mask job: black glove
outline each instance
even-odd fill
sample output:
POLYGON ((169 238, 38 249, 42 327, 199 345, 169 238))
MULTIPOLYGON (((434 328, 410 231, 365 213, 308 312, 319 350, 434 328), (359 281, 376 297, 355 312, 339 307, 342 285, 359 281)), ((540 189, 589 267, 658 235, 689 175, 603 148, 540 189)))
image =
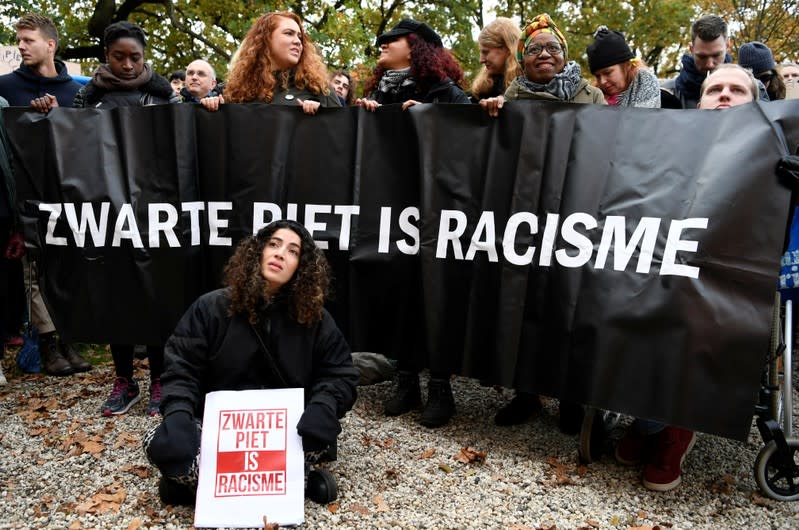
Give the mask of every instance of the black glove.
POLYGON ((315 451, 322 450, 336 441, 338 435, 341 431, 341 427, 338 419, 333 409, 327 405, 317 402, 312 402, 306 408, 297 425, 297 432, 303 439, 303 447, 304 451, 315 451))
POLYGON ((198 453, 200 449, 200 433, 197 423, 191 414, 186 411, 176 411, 165 417, 162 422, 156 429, 151 442, 145 448, 147 454, 152 463, 167 477, 181 477, 188 476, 198 453))

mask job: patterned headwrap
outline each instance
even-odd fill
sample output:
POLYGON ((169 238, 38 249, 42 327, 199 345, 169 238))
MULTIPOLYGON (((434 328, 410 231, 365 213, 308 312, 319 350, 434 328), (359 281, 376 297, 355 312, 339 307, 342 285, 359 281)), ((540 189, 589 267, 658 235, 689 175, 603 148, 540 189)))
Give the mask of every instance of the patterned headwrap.
POLYGON ((568 49, 565 37, 548 14, 544 13, 537 16, 522 30, 517 48, 517 58, 520 64, 523 64, 524 54, 527 47, 535 35, 543 31, 553 34, 561 45, 564 51, 564 57, 568 57, 568 49))

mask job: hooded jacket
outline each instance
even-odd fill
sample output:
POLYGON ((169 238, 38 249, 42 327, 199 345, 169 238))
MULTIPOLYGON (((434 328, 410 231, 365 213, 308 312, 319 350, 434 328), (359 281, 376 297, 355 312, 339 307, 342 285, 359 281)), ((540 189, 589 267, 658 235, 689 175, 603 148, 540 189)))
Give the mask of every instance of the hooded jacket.
POLYGON ((0 76, 0 96, 6 99, 11 106, 19 106, 28 107, 33 99, 43 96, 48 93, 56 97, 60 107, 71 107, 74 98, 81 86, 68 74, 66 66, 62 61, 55 60, 55 67, 58 74, 54 77, 45 77, 38 74, 22 63, 19 68, 8 74, 0 76))

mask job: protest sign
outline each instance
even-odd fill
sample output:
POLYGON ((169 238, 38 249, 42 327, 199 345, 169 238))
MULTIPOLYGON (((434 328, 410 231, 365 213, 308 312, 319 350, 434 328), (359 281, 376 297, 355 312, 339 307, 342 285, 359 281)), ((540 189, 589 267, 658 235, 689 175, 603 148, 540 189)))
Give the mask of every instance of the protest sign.
POLYGON ((272 389, 268 390, 222 391, 206 394, 201 445, 200 471, 194 525, 198 527, 253 527, 262 526, 264 518, 285 525, 301 524, 304 519, 304 459, 301 440, 295 428, 303 411, 303 389, 272 389))

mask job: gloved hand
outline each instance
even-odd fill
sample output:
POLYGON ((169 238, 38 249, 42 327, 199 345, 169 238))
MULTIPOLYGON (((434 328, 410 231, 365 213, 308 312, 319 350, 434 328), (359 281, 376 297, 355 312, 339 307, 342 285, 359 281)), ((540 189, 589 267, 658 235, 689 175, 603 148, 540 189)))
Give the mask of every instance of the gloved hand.
POLYGON ((13 260, 20 259, 25 253, 24 236, 20 233, 13 233, 10 237, 4 252, 4 256, 6 259, 13 260))
POLYGON ((317 402, 312 402, 306 408, 298 423, 297 428, 298 433, 303 439, 303 447, 304 451, 313 451, 322 450, 335 442, 338 435, 341 431, 341 427, 338 419, 333 409, 327 405, 317 402))
POLYGON ((194 417, 187 411, 177 411, 167 415, 156 429, 150 444, 145 449, 150 460, 161 471, 164 476, 171 478, 188 476, 193 463, 200 449, 200 433, 194 417))

